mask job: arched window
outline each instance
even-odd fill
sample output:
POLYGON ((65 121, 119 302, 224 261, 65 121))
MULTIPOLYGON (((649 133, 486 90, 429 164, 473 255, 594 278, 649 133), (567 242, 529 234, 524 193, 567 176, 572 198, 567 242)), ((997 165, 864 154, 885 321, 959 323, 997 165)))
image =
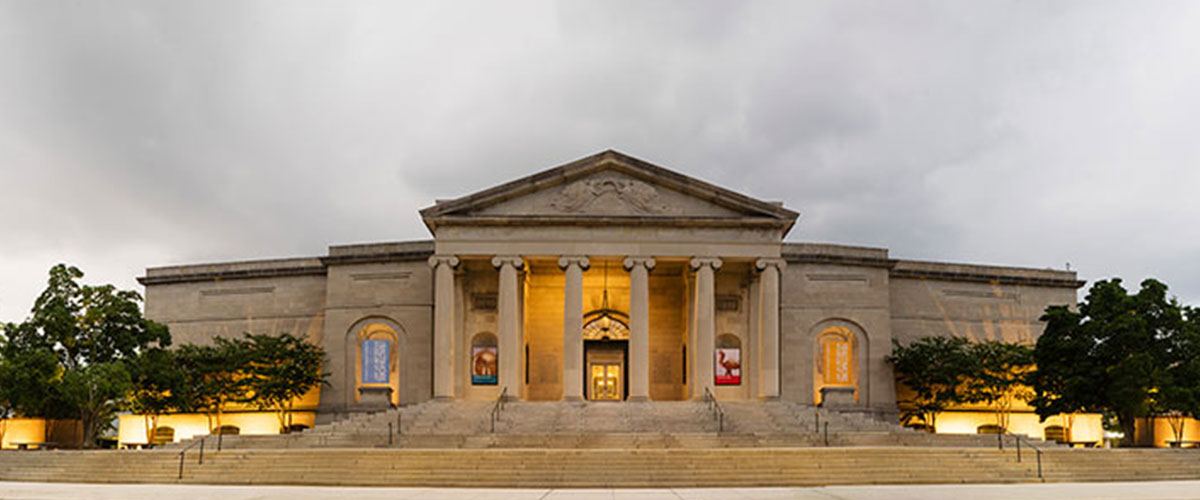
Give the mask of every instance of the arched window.
POLYGON ((226 435, 240 435, 240 428, 236 426, 228 425, 224 425, 218 428, 217 427, 215 434, 226 435))
POLYGON ((714 384, 719 385, 740 385, 741 340, 736 336, 731 334, 722 334, 715 339, 714 366, 714 384))
POLYGON ((172 427, 166 426, 159 426, 154 430, 152 438, 150 442, 154 445, 159 446, 171 443, 174 439, 175 431, 172 427))
POLYGON ((492 333, 479 333, 472 338, 471 345, 471 385, 496 385, 498 381, 498 338, 492 333))

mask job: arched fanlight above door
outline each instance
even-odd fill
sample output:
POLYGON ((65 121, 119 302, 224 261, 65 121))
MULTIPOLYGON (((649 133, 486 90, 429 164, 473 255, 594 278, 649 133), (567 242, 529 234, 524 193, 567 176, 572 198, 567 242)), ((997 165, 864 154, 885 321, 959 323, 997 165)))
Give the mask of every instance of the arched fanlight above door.
POLYGON ((602 341, 609 340, 629 340, 629 330, 627 324, 628 318, 625 314, 615 310, 605 308, 591 312, 585 315, 582 336, 584 340, 602 341))

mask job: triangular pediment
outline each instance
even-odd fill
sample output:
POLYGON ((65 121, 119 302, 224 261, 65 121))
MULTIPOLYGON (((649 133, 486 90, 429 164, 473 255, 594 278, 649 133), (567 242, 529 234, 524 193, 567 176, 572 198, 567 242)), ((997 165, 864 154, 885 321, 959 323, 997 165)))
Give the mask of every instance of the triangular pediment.
POLYGON ((761 201, 614 151, 607 151, 457 199, 442 201, 420 212, 431 230, 441 223, 452 222, 461 224, 476 220, 482 223, 531 220, 609 223, 635 219, 640 223, 702 220, 767 224, 790 228, 798 215, 776 203, 761 201))

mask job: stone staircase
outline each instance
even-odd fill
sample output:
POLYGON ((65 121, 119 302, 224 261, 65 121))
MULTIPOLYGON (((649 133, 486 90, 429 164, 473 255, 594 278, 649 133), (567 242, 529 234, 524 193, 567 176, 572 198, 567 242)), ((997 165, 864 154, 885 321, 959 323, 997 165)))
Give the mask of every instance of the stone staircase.
MULTIPOLYGON (((1038 481, 1036 455, 1026 448, 1019 463, 1014 448, 997 449, 995 436, 934 435, 912 431, 859 414, 819 411, 809 406, 781 403, 723 402, 724 428, 706 402, 613 403, 558 403, 518 402, 506 404, 492 432, 491 402, 429 402, 372 414, 359 414, 302 432, 281 436, 224 436, 221 451, 214 451, 216 438, 206 437, 203 464, 197 446, 186 450, 182 478, 178 475, 184 443, 157 450, 0 452, 0 480, 17 481, 405 486, 510 487, 624 487, 789 486, 849 484, 980 483, 1038 481)), ((1200 454, 1192 450, 1074 450, 1042 443, 1044 481, 1091 481, 1200 479, 1200 454)))
MULTIPOLYGON (((358 414, 302 432, 280 436, 223 436, 222 449, 359 448, 382 447, 426 448, 551 448, 563 449, 634 448, 696 448, 827 446, 901 446, 996 447, 995 436, 965 435, 935 435, 914 431, 861 414, 833 412, 788 402, 723 402, 724 422, 717 419, 709 404, 702 402, 591 403, 537 402, 506 402, 493 426, 491 416, 492 402, 429 401, 418 404, 371 414, 358 414)), ((1034 439, 1039 447, 1048 448, 1058 445, 1034 439)), ((187 441, 170 445, 177 449, 187 445, 187 441)))
MULTIPOLYGON (((0 480, 78 482, 332 485, 380 486, 559 487, 800 486, 850 484, 978 483, 1037 481, 1034 456, 1027 452, 1019 464, 1012 450, 939 447, 760 447, 688 449, 478 449, 324 448, 208 451, 201 466, 195 449, 188 451, 182 481, 178 478, 179 456, 178 450, 120 451, 0 451, 0 480)), ((1046 481, 1138 481, 1200 478, 1200 454, 1192 450, 1154 449, 1101 450, 1050 449, 1045 454, 1043 463, 1046 481)))

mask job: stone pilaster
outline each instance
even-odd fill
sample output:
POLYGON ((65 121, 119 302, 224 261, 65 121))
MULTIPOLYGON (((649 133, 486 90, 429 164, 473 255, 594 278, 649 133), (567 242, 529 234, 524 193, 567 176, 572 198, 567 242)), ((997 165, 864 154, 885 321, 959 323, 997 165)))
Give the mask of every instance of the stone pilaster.
POLYGON ((720 269, 722 262, 718 257, 695 257, 690 262, 692 269, 696 271, 695 287, 695 315, 696 343, 693 350, 693 363, 692 396, 695 400, 703 398, 706 389, 711 391, 714 386, 715 316, 715 271, 720 269))
POLYGON ((454 255, 435 255, 429 258, 429 264, 434 268, 435 280, 433 349, 434 355, 433 377, 434 381, 434 397, 438 399, 449 399, 454 397, 454 364, 456 349, 454 321, 455 315, 455 285, 454 268, 458 266, 460 260, 454 255))
POLYGON ((756 260, 755 267, 761 271, 759 282, 759 345, 756 357, 758 361, 758 398, 765 400, 777 400, 780 394, 779 348, 780 344, 779 331, 780 277, 781 270, 786 266, 786 260, 779 258, 764 258, 756 260))
POLYGON ((499 271, 498 306, 499 365, 499 386, 507 391, 508 399, 520 399, 523 392, 523 380, 521 376, 521 363, 523 347, 523 335, 518 303, 519 289, 518 270, 523 267, 523 259, 518 256, 495 256, 491 262, 499 271))
POLYGON ((648 275, 655 265, 655 260, 650 257, 629 257, 624 260, 624 266, 630 273, 630 343, 629 368, 630 386, 629 401, 649 401, 649 395, 649 294, 648 275))
POLYGON ((589 259, 584 256, 562 256, 558 262, 559 267, 564 270, 565 277, 564 281, 563 362, 563 401, 583 401, 583 342, 582 338, 583 316, 583 286, 582 273, 589 267, 589 259))

